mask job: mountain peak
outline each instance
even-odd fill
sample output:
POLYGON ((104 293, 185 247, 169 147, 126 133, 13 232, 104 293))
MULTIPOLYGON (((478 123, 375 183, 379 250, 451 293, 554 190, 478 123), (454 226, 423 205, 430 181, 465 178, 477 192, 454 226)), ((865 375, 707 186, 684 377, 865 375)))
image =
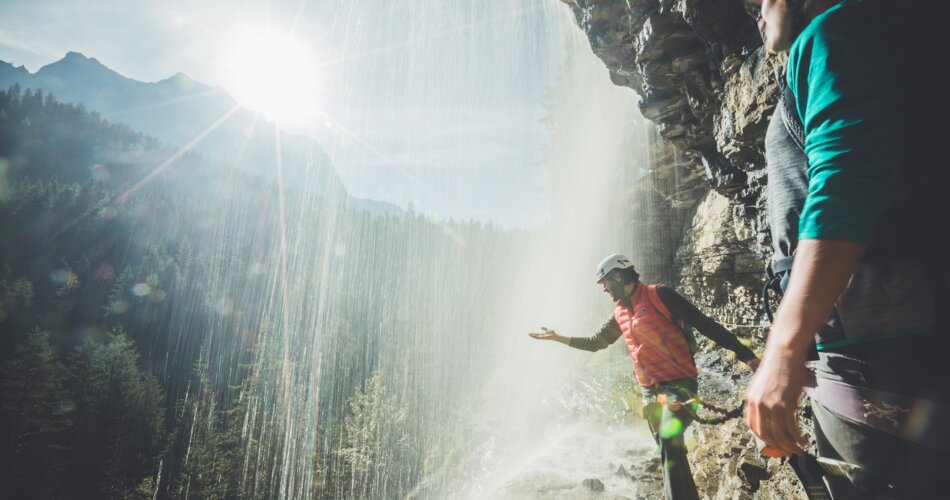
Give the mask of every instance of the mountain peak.
POLYGON ((52 64, 63 63, 67 63, 71 65, 82 67, 100 67, 108 69, 105 65, 101 63, 98 59, 86 56, 81 53, 74 51, 69 51, 61 60, 52 64))
POLYGON ((166 79, 160 81, 156 83, 166 82, 171 83, 175 83, 181 85, 189 85, 198 84, 201 82, 198 82, 183 72, 179 72, 166 79))
POLYGON ((96 81, 103 84, 115 80, 128 80, 127 78, 110 69, 95 58, 90 58, 78 52, 69 51, 62 59, 42 67, 35 74, 41 78, 53 77, 63 82, 78 78, 86 80, 87 82, 96 81))
POLYGON ((80 53, 75 51, 70 51, 65 54, 64 60, 78 60, 83 61, 88 59, 87 57, 80 53))
POLYGON ((69 51, 62 59, 42 67, 38 72, 42 72, 50 68, 81 68, 86 70, 93 69, 112 71, 95 58, 90 58, 78 52, 69 51))
POLYGON ((5 90, 9 83, 5 80, 15 80, 30 76, 29 72, 23 65, 19 66, 15 66, 11 63, 4 61, 0 61, 0 81, 4 81, 0 86, 0 90, 5 90))

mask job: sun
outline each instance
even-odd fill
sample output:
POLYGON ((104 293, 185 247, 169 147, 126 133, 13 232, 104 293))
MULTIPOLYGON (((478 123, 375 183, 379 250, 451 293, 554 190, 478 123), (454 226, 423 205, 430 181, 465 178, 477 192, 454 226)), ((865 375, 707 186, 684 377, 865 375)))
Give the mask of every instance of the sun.
POLYGON ((237 101, 246 108, 260 113, 280 126, 295 128, 306 127, 316 119, 319 87, 317 83, 316 55, 305 46, 288 36, 276 36, 266 33, 250 33, 245 31, 234 38, 229 48, 229 56, 225 64, 227 76, 225 85, 237 101))

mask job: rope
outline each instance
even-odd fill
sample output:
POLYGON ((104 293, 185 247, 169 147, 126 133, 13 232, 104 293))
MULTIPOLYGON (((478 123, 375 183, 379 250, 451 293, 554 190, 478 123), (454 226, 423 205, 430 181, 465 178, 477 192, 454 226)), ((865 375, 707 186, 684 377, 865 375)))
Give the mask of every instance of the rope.
MULTIPOLYGON (((739 417, 742 415, 743 407, 742 403, 737 407, 730 410, 723 409, 707 403, 700 403, 700 407, 705 407, 708 411, 719 414, 719 416, 707 417, 703 417, 698 414, 698 411, 691 411, 694 417, 699 423, 707 425, 717 425, 739 417)), ((687 404, 687 407, 692 407, 691 405, 687 404)))
MULTIPOLYGON (((736 418, 742 415, 744 403, 740 403, 738 407, 728 410, 702 401, 697 398, 694 398, 682 403, 674 403, 682 406, 697 422, 707 425, 717 425, 736 418), (718 413, 719 416, 702 417, 697 411, 702 407, 713 413, 718 413)), ((670 403, 666 399, 665 395, 662 394, 657 398, 657 402, 664 406, 668 407, 670 403)))
POLYGON ((770 328, 771 324, 738 324, 726 323, 720 322, 719 324, 726 327, 734 328, 738 327, 749 328, 757 328, 766 329, 770 328))

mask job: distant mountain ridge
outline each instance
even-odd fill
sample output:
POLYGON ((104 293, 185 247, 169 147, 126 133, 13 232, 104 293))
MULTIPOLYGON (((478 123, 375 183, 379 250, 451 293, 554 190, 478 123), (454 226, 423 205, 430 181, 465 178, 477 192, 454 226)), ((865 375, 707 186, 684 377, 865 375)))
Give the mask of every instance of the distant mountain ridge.
MULTIPOLYGON (((6 89, 15 84, 53 94, 59 101, 80 103, 110 122, 123 123, 136 130, 175 146, 185 146, 207 132, 194 146, 195 150, 212 159, 234 165, 244 170, 269 178, 276 177, 276 140, 273 126, 260 115, 241 107, 223 88, 203 84, 182 73, 154 83, 142 82, 124 76, 95 60, 77 52, 69 52, 63 59, 42 67, 35 73, 0 60, 0 88, 6 89)), ((281 132, 280 141, 285 182, 294 186, 309 186, 325 198, 382 213, 400 212, 400 208, 387 203, 350 197, 326 153, 317 141, 309 137, 281 132)))

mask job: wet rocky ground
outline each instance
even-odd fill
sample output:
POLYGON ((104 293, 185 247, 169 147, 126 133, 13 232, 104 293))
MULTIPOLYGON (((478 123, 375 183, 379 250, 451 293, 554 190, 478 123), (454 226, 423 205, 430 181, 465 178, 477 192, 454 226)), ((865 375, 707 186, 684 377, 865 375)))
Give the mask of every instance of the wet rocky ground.
MULTIPOLYGON (((612 424, 588 422, 562 426, 549 432, 549 438, 535 449, 527 451, 507 468, 507 474, 493 478, 494 484, 481 491, 478 497, 511 500, 547 499, 663 499, 663 488, 658 449, 645 423, 634 418, 632 422, 612 424)), ((686 438, 692 470, 701 498, 714 500, 775 499, 802 499, 806 498, 791 468, 779 459, 766 459, 759 456, 753 436, 738 415, 715 425, 694 422, 686 429, 686 438)), ((721 352, 705 350, 696 357, 701 372, 700 395, 714 406, 726 410, 736 410, 742 406, 742 391, 751 376, 748 368, 723 356, 721 352)), ((708 418, 719 414, 703 409, 699 415, 708 418)))
MULTIPOLYGON (((619 405, 605 394, 625 394, 637 391, 635 387, 619 387, 614 378, 629 377, 627 359, 621 359, 601 374, 585 372, 581 378, 587 382, 564 391, 571 395, 557 400, 570 411, 569 416, 547 422, 543 433, 530 439, 519 439, 519 435, 498 436, 491 453, 484 454, 492 465, 480 473, 473 466, 470 484, 456 496, 505 500, 552 499, 662 499, 664 495, 658 449, 645 423, 639 417, 639 397, 634 394, 625 410, 620 413, 606 410, 619 405)), ((699 395, 706 403, 699 413, 703 419, 716 418, 720 421, 714 424, 695 422, 687 427, 685 436, 693 475, 701 498, 716 500, 763 499, 806 499, 805 495, 791 468, 781 460, 760 458, 754 438, 741 419, 744 390, 752 376, 749 368, 724 351, 701 339, 701 348, 696 357, 699 373, 699 395), (729 413, 724 418, 715 408, 729 413)), ((811 433, 808 426, 803 426, 806 435, 811 433)))
MULTIPOLYGON (((570 500, 593 499, 630 500, 663 499, 663 487, 658 451, 646 426, 609 426, 597 424, 582 424, 567 428, 538 450, 534 450, 492 488, 485 497, 500 500, 526 500, 543 499, 570 500)), ((804 494, 790 468, 779 460, 758 458, 752 436, 738 418, 716 426, 692 424, 686 432, 690 450, 690 461, 701 498, 721 500, 730 499, 805 499, 804 494)))
POLYGON ((541 499, 577 500, 584 499, 646 499, 662 497, 662 481, 658 454, 652 437, 646 427, 612 426, 591 423, 566 427, 542 447, 523 459, 510 475, 499 483, 487 497, 495 499, 516 500, 541 499))

